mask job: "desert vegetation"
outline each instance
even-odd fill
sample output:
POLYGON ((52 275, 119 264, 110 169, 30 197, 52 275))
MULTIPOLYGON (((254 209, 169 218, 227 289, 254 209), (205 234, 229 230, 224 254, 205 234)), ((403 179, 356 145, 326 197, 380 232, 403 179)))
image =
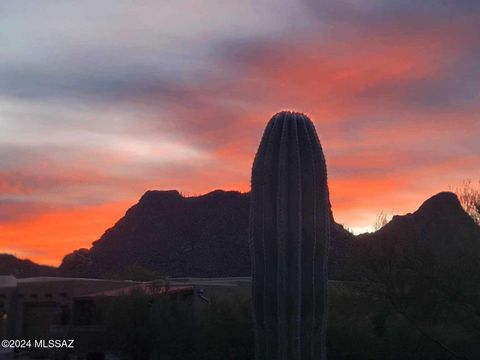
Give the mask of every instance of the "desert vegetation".
MULTIPOLYGON (((328 358, 333 360, 394 359, 426 360, 477 359, 480 353, 478 342, 479 334, 470 326, 478 326, 470 322, 478 319, 470 318, 474 310, 465 308, 445 295, 438 297, 440 283, 429 285, 423 297, 417 280, 410 290, 400 293, 398 289, 401 276, 395 281, 393 300, 389 299, 383 288, 372 287, 360 282, 329 282, 329 312, 326 349, 328 358), (415 295, 415 300, 408 296, 415 295)), ((153 297, 149 294, 138 292, 109 303, 101 320, 107 329, 104 347, 124 359, 165 359, 186 360, 229 359, 254 360, 253 325, 250 298, 234 298, 227 300, 214 300, 199 309, 187 298, 153 297)), ((461 290, 468 284, 462 284, 455 290, 461 290)), ((479 302, 470 301, 472 306, 479 306, 479 302)))
POLYGON ((462 205, 467 213, 471 216, 478 225, 480 225, 480 177, 476 183, 471 180, 472 179, 467 179, 464 181, 462 186, 456 189, 456 192, 462 205))

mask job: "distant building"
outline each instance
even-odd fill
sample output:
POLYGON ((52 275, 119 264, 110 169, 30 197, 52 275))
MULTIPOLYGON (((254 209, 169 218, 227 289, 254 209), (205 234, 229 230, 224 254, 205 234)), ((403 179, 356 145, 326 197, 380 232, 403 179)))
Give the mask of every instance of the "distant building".
POLYGON ((65 331, 71 326, 76 315, 76 301, 83 296, 93 293, 130 287, 137 283, 130 281, 118 281, 94 279, 46 277, 40 277, 17 279, 12 276, 0 276, 0 308, 1 318, 0 337, 4 339, 48 339, 54 332, 65 331))
POLYGON ((75 278, 47 277, 38 277, 18 279, 12 276, 0 276, 0 312, 1 316, 0 339, 36 339, 59 338, 76 333, 95 330, 98 325, 95 321, 94 310, 96 299, 123 296, 137 290, 153 296, 179 294, 191 296, 195 304, 201 305, 209 302, 212 297, 216 298, 229 297, 242 293, 248 295, 250 291, 250 278, 173 278, 165 281, 145 282, 137 282, 125 280, 114 280, 75 278))
POLYGON ((105 351, 102 339, 105 330, 99 320, 102 312, 112 299, 136 292, 154 297, 167 295, 187 299, 196 308, 206 306, 214 299, 219 299, 250 295, 251 282, 250 278, 174 278, 149 282, 139 282, 124 280, 112 280, 77 278, 39 277, 17 279, 13 276, 0 276, 0 339, 27 339, 36 340, 59 339, 75 339, 75 353, 85 353, 92 351, 105 351))

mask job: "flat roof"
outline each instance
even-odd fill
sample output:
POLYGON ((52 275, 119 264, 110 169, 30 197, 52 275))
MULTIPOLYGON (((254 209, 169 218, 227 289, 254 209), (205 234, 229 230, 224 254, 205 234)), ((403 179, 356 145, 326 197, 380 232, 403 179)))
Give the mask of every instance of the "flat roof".
POLYGON ((132 284, 132 285, 140 283, 132 280, 115 280, 92 278, 86 278, 64 277, 50 277, 46 276, 36 277, 20 278, 18 279, 11 275, 2 275, 0 278, 0 288, 5 287, 14 287, 19 284, 38 283, 61 282, 68 282, 72 281, 77 282, 83 281, 82 282, 88 281, 86 282, 113 283, 132 284))
POLYGON ((131 280, 114 280, 106 279, 90 278, 86 278, 64 277, 28 277, 30 278, 25 278, 17 279, 18 284, 19 283, 42 282, 68 281, 80 281, 103 282, 125 282, 136 283, 135 281, 131 280))

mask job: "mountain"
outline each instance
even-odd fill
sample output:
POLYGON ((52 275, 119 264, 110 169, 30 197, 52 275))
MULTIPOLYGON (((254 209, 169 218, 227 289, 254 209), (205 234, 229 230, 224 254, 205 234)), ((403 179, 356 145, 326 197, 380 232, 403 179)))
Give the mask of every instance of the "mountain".
POLYGON ((66 256, 60 267, 61 273, 98 275, 116 272, 127 265, 138 264, 164 275, 173 276, 240 276, 249 274, 249 252, 247 240, 247 232, 249 217, 249 199, 247 194, 231 191, 214 191, 205 195, 196 197, 184 197, 177 191, 148 191, 123 217, 96 242, 89 251, 81 250, 66 256))
POLYGON ((465 275, 468 266, 477 267, 480 256, 480 228, 464 210, 455 194, 448 192, 442 192, 432 197, 426 201, 413 213, 402 216, 394 216, 390 222, 373 234, 364 234, 357 237, 351 256, 353 264, 359 263, 358 268, 371 268, 377 266, 377 274, 384 273, 386 267, 390 268, 391 272, 396 271, 398 274, 415 271, 424 273, 438 270, 465 275))
MULTIPOLYGON (((140 265, 166 276, 248 276, 250 272, 250 262, 248 240, 249 194, 218 190, 202 196, 185 198, 176 191, 148 191, 117 223, 95 242, 90 250, 80 249, 65 257, 60 268, 61 272, 68 275, 97 276, 108 273, 114 273, 129 265, 140 265)), ((364 244, 390 244, 393 248, 412 244, 429 244, 438 252, 443 252, 448 257, 456 246, 477 246, 479 242, 479 228, 464 211, 454 193, 440 193, 427 200, 415 213, 395 217, 379 231, 355 237, 332 220, 332 235, 329 264, 331 279, 356 278, 355 260, 364 244)))
POLYGON ((441 192, 424 202, 417 211, 401 216, 394 216, 390 222, 373 234, 365 234, 358 236, 358 243, 370 244, 375 247, 385 250, 396 251, 394 250, 430 252, 432 256, 445 260, 450 259, 460 250, 467 249, 471 252, 480 251, 480 228, 464 210, 455 194, 448 192, 441 192))
MULTIPOLYGON (((248 243, 249 193, 218 190, 198 197, 184 197, 178 191, 147 191, 137 204, 130 208, 122 218, 88 249, 79 249, 65 256, 59 269, 35 264, 28 260, 21 260, 9 255, 0 255, 0 274, 13 274, 19 277, 40 275, 93 276, 115 275, 123 272, 130 267, 152 271, 165 276, 248 276, 250 272, 250 257, 248 243)), ((393 253, 408 256, 413 252, 434 254, 437 260, 447 263, 458 262, 459 251, 466 248, 473 254, 480 253, 480 229, 464 211, 455 194, 443 192, 432 197, 423 203, 416 212, 395 217, 377 232, 354 236, 332 220, 332 235, 329 260, 330 279, 360 279, 362 265, 359 261, 366 252, 379 259, 393 253)))
MULTIPOLYGON (((184 197, 176 191, 148 191, 137 204, 130 208, 122 219, 95 242, 90 250, 80 249, 65 257, 60 268, 62 273, 70 275, 84 275, 97 276, 102 274, 118 272, 122 267, 134 264, 138 264, 167 276, 248 276, 250 272, 250 257, 248 241, 249 201, 249 193, 217 190, 202 196, 194 197, 184 197)), ((353 236, 336 223, 333 232, 340 249, 353 236)), ((338 262, 331 260, 332 270, 338 266, 338 262)))
POLYGON ((56 268, 48 266, 42 265, 37 264, 29 260, 25 260, 17 258, 13 255, 7 254, 0 254, 0 275, 13 275, 18 278, 32 277, 37 276, 55 276, 58 272, 56 268))

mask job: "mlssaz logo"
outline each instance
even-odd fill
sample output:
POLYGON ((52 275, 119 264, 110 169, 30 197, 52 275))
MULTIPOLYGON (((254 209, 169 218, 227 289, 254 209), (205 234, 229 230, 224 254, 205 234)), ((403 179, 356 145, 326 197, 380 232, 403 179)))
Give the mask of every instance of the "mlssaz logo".
POLYGON ((35 340, 35 348, 74 348, 74 340, 53 340, 49 339, 51 340, 35 340))

